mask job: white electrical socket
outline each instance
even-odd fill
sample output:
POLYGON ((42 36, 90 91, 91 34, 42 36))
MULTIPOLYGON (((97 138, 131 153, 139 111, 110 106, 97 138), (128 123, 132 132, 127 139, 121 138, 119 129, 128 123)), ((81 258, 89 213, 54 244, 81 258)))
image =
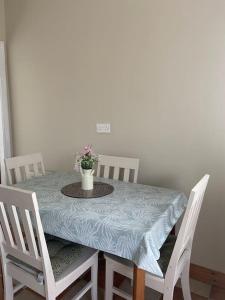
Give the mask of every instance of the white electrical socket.
POLYGON ((110 123, 97 123, 96 126, 96 132, 99 133, 109 133, 111 132, 111 128, 110 123))

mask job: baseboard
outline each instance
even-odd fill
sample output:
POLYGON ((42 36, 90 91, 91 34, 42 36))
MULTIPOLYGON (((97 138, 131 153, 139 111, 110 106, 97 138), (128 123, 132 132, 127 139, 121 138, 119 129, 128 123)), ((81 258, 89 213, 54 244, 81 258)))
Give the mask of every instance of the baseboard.
POLYGON ((215 286, 212 286, 210 297, 211 300, 216 300, 216 299, 218 300, 225 299, 225 289, 220 288, 215 286))
POLYGON ((191 264, 190 269, 190 277, 201 282, 221 288, 225 289, 225 274, 221 272, 215 271, 212 270, 205 267, 200 266, 195 264, 191 264))

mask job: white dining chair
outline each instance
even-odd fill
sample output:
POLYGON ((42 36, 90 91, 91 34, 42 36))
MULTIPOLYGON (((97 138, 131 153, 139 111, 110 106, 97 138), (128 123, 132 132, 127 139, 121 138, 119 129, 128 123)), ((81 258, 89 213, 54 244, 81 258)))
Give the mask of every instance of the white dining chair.
POLYGON ((43 158, 41 153, 33 153, 35 154, 31 154, 22 156, 18 156, 10 158, 5 159, 5 165, 7 173, 8 180, 10 185, 29 179, 32 177, 45 175, 45 169, 43 161, 43 158))
POLYGON ((77 294, 73 299, 76 300, 81 299, 86 292, 91 289, 92 300, 97 300, 97 280, 98 258, 98 251, 81 245, 50 236, 45 239, 39 212, 38 203, 34 192, 27 191, 8 186, 0 186, 0 243, 2 266, 4 285, 4 300, 10 300, 14 299, 13 280, 15 280, 31 289, 48 300, 53 300, 90 268, 91 270, 91 279, 77 294))
MULTIPOLYGON (((158 262, 165 277, 162 278, 150 273, 145 272, 146 276, 145 282, 146 286, 163 294, 163 300, 172 300, 173 298, 174 288, 179 278, 181 278, 182 289, 184 298, 186 300, 191 300, 191 296, 189 282, 189 274, 190 262, 193 239, 197 222, 205 192, 209 178, 209 175, 205 175, 196 185, 191 191, 188 203, 180 229, 177 238, 174 236, 169 236, 167 240, 160 250, 160 258, 158 262)), ((131 300, 132 296, 118 288, 113 286, 114 271, 133 280, 133 264, 131 261, 109 254, 105 253, 106 265, 106 279, 105 300, 113 300, 113 293, 122 297, 122 298, 131 300)))
POLYGON ((99 155, 98 157, 97 176, 100 177, 103 169, 103 177, 105 178, 109 178, 110 176, 110 169, 112 169, 112 177, 115 181, 120 179, 125 182, 131 182, 136 183, 137 181, 138 172, 139 166, 139 159, 135 158, 120 157, 114 156, 103 155, 99 155))

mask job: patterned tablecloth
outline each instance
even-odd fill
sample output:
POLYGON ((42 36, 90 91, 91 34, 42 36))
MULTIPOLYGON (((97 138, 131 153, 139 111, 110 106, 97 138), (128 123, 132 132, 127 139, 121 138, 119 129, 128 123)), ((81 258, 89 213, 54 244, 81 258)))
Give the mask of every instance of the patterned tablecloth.
POLYGON ((184 211, 187 203, 187 198, 183 193, 173 190, 145 185, 121 182, 108 179, 96 178, 96 181, 100 181, 109 183, 113 185, 114 189, 113 193, 102 198, 86 199, 77 199, 64 196, 61 192, 61 188, 66 185, 75 182, 80 181, 80 175, 75 172, 66 173, 64 172, 54 172, 44 176, 33 178, 24 182, 17 184, 18 187, 36 192, 43 226, 45 232, 59 237, 113 254, 133 261, 138 267, 161 277, 163 276, 162 272, 157 262, 159 258, 160 254, 159 250, 176 222, 184 211))

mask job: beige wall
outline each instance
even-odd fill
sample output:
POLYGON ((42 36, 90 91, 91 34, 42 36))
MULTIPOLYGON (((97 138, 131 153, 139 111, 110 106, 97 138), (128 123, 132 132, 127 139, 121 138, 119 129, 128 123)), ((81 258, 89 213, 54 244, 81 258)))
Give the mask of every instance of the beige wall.
POLYGON ((4 40, 5 38, 5 17, 4 4, 4 0, 0 0, 0 40, 4 40))
POLYGON ((162 185, 183 190, 187 193, 197 180, 206 172, 211 173, 211 178, 197 231, 193 254, 193 262, 225 272, 225 141, 225 0, 190 0, 186 1, 174 0, 169 1, 155 0, 75 0, 7 0, 7 31, 10 79, 13 119, 14 146, 15 154, 21 154, 42 150, 48 169, 71 169, 73 153, 86 143, 92 143, 98 152, 119 155, 135 156, 140 157, 141 161, 139 181, 155 185, 162 185), (111 122, 112 130, 111 135, 98 135, 95 131, 95 122, 111 122))

